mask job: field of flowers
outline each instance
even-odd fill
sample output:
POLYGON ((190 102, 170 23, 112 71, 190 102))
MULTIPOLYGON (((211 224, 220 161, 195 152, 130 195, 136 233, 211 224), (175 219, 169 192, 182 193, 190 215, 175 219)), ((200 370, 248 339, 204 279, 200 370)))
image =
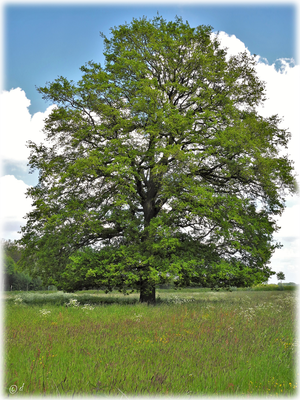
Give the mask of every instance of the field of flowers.
POLYGON ((296 292, 281 291, 225 292, 202 292, 194 290, 173 293, 169 291, 160 290, 158 303, 155 307, 137 303, 138 296, 134 294, 126 297, 116 294, 109 296, 99 293, 65 294, 60 292, 49 294, 20 293, 5 300, 4 373, 4 390, 5 394, 66 396, 93 395, 120 396, 147 395, 151 396, 162 395, 180 396, 205 395, 278 395, 293 396, 297 393, 296 346, 296 292), (107 305, 102 303, 106 296, 107 305))

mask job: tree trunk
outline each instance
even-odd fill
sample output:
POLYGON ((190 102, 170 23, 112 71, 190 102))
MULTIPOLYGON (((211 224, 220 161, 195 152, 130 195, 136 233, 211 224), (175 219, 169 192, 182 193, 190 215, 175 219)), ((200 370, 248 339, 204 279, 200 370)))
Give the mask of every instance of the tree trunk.
POLYGON ((155 286, 146 285, 148 284, 146 282, 142 284, 140 290, 140 298, 139 300, 141 303, 146 302, 149 304, 155 304, 156 301, 155 296, 155 286))

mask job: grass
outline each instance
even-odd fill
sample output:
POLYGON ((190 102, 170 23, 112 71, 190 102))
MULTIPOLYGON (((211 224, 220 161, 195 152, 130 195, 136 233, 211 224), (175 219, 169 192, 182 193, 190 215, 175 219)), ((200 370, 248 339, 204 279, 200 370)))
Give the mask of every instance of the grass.
POLYGON ((158 290, 159 302, 155 307, 137 303, 139 295, 135 294, 126 297, 114 293, 110 295, 94 292, 71 294, 56 293, 46 294, 32 294, 24 292, 6 300, 5 327, 5 369, 4 382, 6 394, 12 385, 23 388, 17 395, 39 394, 65 396, 93 394, 118 396, 147 395, 295 395, 297 388, 296 357, 295 312, 296 293, 285 291, 204 292, 196 290, 173 292, 166 290, 158 290))

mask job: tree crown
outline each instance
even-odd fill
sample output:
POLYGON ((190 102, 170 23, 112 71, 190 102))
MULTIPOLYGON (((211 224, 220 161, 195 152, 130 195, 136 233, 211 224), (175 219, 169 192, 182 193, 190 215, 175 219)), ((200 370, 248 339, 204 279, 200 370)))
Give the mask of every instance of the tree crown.
POLYGON ((104 35, 106 66, 91 62, 82 67, 83 77, 77 84, 62 77, 38 90, 44 98, 58 105, 45 122, 46 144, 38 145, 31 143, 30 167, 40 171, 39 185, 27 191, 34 201, 34 210, 28 214, 21 241, 26 246, 27 256, 38 271, 50 276, 57 287, 61 271, 74 280, 78 271, 75 266, 83 265, 81 279, 91 282, 106 282, 107 287, 142 287, 146 281, 154 285, 175 276, 178 285, 194 282, 204 285, 244 285, 265 280, 273 273, 268 265, 272 252, 280 245, 273 242, 272 235, 278 228, 272 217, 283 213, 285 193, 296 191, 291 161, 279 152, 287 145, 290 135, 286 130, 280 129, 278 116, 263 118, 257 112, 257 106, 265 100, 264 86, 255 73, 255 58, 243 53, 229 58, 209 26, 191 27, 179 18, 170 23, 157 16, 152 21, 144 18, 113 28, 110 40, 104 35))

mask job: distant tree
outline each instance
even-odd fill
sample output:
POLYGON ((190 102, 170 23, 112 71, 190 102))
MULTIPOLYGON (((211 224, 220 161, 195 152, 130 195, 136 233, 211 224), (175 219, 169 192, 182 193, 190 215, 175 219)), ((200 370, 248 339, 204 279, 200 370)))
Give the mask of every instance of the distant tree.
POLYGON ((14 261, 16 264, 21 259, 22 249, 16 240, 8 240, 2 239, 2 246, 4 251, 7 256, 11 257, 14 261))
POLYGON ((279 272, 275 275, 277 276, 277 280, 282 282, 284 279, 285 281, 285 274, 283 272, 279 272))
POLYGON ((279 126, 279 117, 264 118, 257 113, 257 106, 264 101, 264 86, 255 73, 255 58, 244 53, 229 58, 209 26, 191 27, 179 18, 169 23, 159 16, 150 21, 144 18, 111 29, 111 39, 104 36, 106 68, 92 61, 81 68, 84 77, 76 84, 61 77, 38 90, 45 99, 57 105, 45 122, 44 131, 48 145, 30 143, 31 153, 29 160, 31 168, 39 170, 39 184, 26 192, 33 201, 33 211, 27 215, 27 225, 22 228, 23 264, 49 284, 72 291, 81 287, 103 285, 109 290, 116 288, 125 292, 131 289, 140 290, 140 302, 155 302, 155 287, 172 280, 178 287, 193 284, 210 287, 248 286, 265 281, 274 273, 268 265, 273 252, 281 245, 273 242, 273 234, 277 229, 275 218, 283 212, 285 193, 294 193, 296 189, 291 162, 279 152, 287 146, 290 134, 279 126))
POLYGON ((3 265, 4 285, 4 290, 10 290, 13 283, 13 278, 15 271, 15 263, 13 259, 5 254, 3 254, 3 265))
POLYGON ((43 285, 40 277, 33 278, 26 272, 21 271, 18 265, 19 260, 21 259, 22 249, 16 241, 2 239, 2 244, 3 252, 2 256, 3 264, 4 286, 4 290, 41 290, 43 287, 43 285))
POLYGON ((31 278, 28 275, 18 271, 17 266, 13 259, 5 254, 4 255, 3 259, 4 273, 4 290, 28 290, 28 286, 29 286, 31 282, 31 278))

